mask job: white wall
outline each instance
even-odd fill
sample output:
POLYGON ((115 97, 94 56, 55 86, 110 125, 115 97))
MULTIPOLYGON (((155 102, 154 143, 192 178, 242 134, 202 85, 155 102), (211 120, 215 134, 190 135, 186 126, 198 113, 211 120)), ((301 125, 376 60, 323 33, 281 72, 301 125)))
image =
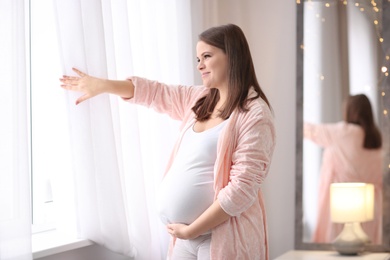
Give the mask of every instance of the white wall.
MULTIPOLYGON (((216 10, 217 15, 206 19, 203 24, 193 28, 203 27, 208 24, 214 24, 235 23, 243 29, 248 39, 260 84, 269 98, 275 114, 277 134, 277 142, 270 173, 264 184, 263 189, 265 195, 269 233, 270 259, 273 259, 294 247, 295 181, 295 103, 296 43, 296 2, 289 0, 274 0, 270 1, 262 0, 216 0, 211 4, 216 10)), ((94 257, 109 255, 111 260, 120 260, 125 259, 118 255, 113 255, 97 246, 92 247, 51 257, 47 257, 43 260, 77 259, 102 259, 94 257)), ((206 8, 197 2, 195 8, 206 8)), ((209 10, 203 10, 210 14, 209 10)))

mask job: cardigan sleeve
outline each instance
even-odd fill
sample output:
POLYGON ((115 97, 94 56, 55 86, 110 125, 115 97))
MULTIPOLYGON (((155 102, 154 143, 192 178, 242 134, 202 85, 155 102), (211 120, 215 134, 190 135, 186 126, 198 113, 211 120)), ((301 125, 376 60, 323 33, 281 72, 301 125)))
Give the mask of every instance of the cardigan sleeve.
POLYGON ((236 216, 247 210, 258 198, 258 193, 261 185, 268 174, 276 139, 273 116, 264 102, 261 111, 256 113, 249 113, 250 115, 245 117, 237 122, 237 126, 239 129, 237 140, 237 145, 234 150, 232 156, 232 164, 230 169, 229 180, 228 184, 218 193, 218 199, 223 210, 231 216, 236 216))
POLYGON ((330 124, 332 123, 326 124, 316 124, 305 122, 304 125, 304 137, 322 147, 327 147, 331 145, 331 144, 335 142, 335 138, 340 132, 342 133, 347 131, 345 130, 341 130, 344 129, 348 126, 342 122, 336 123, 330 124))
POLYGON ((182 121, 185 116, 194 104, 196 100, 206 93, 206 88, 202 86, 191 86, 173 85, 169 85, 139 77, 131 77, 127 79, 131 80, 134 86, 134 96, 130 99, 123 99, 131 103, 142 105, 155 110, 155 111, 169 115, 171 118, 182 121))

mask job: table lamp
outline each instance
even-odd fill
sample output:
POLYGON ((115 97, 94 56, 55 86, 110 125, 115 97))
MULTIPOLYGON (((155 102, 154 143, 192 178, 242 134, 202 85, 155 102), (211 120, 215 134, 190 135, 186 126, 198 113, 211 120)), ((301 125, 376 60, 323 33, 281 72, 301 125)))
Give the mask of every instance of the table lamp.
POLYGON ((344 224, 343 230, 332 243, 336 251, 343 255, 356 255, 364 251, 365 245, 370 241, 359 223, 373 220, 374 214, 374 185, 365 183, 332 183, 330 189, 330 204, 331 218, 332 222, 344 224))

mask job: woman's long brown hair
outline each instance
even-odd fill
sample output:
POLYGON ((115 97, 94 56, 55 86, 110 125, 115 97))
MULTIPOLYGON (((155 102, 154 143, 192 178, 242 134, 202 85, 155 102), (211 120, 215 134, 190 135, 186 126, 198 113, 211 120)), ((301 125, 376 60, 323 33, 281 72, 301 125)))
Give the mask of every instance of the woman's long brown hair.
POLYGON ((364 148, 371 149, 376 149, 382 147, 382 139, 381 134, 374 121, 372 109, 371 104, 367 96, 363 94, 359 94, 357 95, 353 95, 348 97, 346 101, 345 108, 345 118, 346 122, 356 124, 360 126, 364 129, 365 134, 364 143, 364 148))
MULTIPOLYGON (((262 90, 258 82, 256 75, 248 43, 241 28, 233 24, 228 24, 223 26, 213 27, 208 29, 199 35, 199 40, 222 50, 227 55, 228 63, 228 96, 224 107, 218 116, 224 119, 228 119, 234 109, 238 108, 242 111, 247 111, 247 102, 261 97, 267 104, 271 108, 270 104, 265 94, 262 90), (254 97, 248 98, 248 92, 252 86, 257 93, 254 97)), ((192 109, 196 115, 197 121, 205 121, 209 119, 219 99, 219 90, 214 88, 205 96, 198 100, 192 109)))

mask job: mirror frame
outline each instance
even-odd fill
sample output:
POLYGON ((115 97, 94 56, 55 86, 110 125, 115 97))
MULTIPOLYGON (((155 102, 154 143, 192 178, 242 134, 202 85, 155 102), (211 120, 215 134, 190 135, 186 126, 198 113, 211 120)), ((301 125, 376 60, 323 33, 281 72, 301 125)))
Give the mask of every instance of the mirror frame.
MULTIPOLYGON (((309 243, 303 241, 303 180, 303 104, 304 100, 303 93, 303 84, 304 68, 303 60, 304 54, 302 46, 304 35, 304 11, 303 4, 304 0, 297 0, 296 8, 296 35, 297 39, 296 46, 296 129, 296 164, 295 207, 295 249, 302 250, 334 250, 332 243, 309 243)), ((383 233, 382 244, 374 245, 367 245, 365 250, 371 252, 390 252, 390 169, 386 168, 383 181, 383 220, 382 227, 383 233)), ((382 37, 384 38, 383 47, 384 54, 390 55, 390 0, 382 0, 382 37)), ((382 84, 386 84, 386 88, 390 89, 390 76, 384 79, 382 84)), ((384 137, 384 147, 387 147, 386 141, 389 137, 384 137)))

